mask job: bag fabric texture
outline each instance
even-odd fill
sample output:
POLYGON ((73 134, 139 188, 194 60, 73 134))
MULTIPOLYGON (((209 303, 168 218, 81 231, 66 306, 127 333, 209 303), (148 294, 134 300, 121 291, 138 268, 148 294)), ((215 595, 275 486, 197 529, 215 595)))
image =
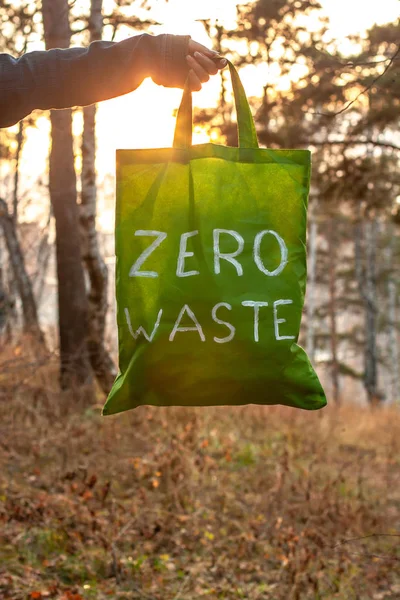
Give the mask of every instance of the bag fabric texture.
POLYGON ((306 227, 311 158, 308 150, 275 150, 259 148, 254 122, 244 90, 234 66, 229 63, 237 112, 239 148, 210 144, 192 145, 192 103, 190 90, 186 84, 178 115, 173 149, 117 150, 116 257, 116 289, 119 348, 119 372, 103 410, 104 415, 122 412, 144 404, 164 406, 169 405, 204 406, 210 405, 279 404, 311 410, 326 406, 325 394, 304 350, 297 344, 306 285, 306 227))

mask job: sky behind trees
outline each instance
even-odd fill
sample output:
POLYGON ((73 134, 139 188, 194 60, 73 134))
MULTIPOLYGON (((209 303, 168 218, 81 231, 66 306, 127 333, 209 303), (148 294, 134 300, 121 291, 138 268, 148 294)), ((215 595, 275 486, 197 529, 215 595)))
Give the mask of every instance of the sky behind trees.
MULTIPOLYGON (((169 147, 172 142, 175 125, 174 111, 180 103, 181 90, 162 88, 147 78, 139 89, 125 96, 99 104, 97 122, 98 149, 96 158, 100 185, 110 179, 114 172, 116 148, 169 147)), ((186 0, 152 1, 150 10, 142 13, 162 24, 149 29, 154 33, 188 34, 205 45, 212 46, 200 19, 220 19, 226 28, 235 26, 237 0, 203 0, 199 2, 190 2, 186 0)), ((351 42, 347 37, 373 25, 395 20, 400 13, 400 4, 398 0, 382 0, 378 3, 370 3, 363 0, 319 0, 330 22, 328 36, 338 39, 344 51, 351 51, 351 42)), ((24 148, 21 163, 27 189, 31 188, 38 174, 46 171, 50 126, 45 115, 37 120, 35 129, 31 129, 24 148)), ((249 65, 241 69, 241 77, 248 96, 261 96, 265 78, 264 65, 255 66, 249 65)), ((210 79, 201 92, 194 94, 194 105, 199 108, 217 107, 219 99, 220 81, 218 77, 210 79)), ((113 210, 100 205, 99 227, 110 232, 114 225, 113 210)), ((204 129, 200 126, 194 130, 193 143, 205 143, 210 139, 204 129)), ((271 85, 283 88, 289 83, 270 73, 271 85)), ((78 0, 76 4, 83 13, 89 10, 90 0, 78 0)), ((74 118, 75 131, 78 135, 82 125, 82 115, 78 112, 74 118)), ((37 216, 38 206, 33 202, 26 216, 28 220, 37 216)), ((117 40, 133 35, 133 31, 122 28, 117 32, 117 40)), ((104 12, 111 11, 114 5, 113 0, 104 0, 104 12)), ((43 48, 43 41, 29 45, 30 50, 43 48)), ((106 28, 103 39, 108 39, 106 28)))

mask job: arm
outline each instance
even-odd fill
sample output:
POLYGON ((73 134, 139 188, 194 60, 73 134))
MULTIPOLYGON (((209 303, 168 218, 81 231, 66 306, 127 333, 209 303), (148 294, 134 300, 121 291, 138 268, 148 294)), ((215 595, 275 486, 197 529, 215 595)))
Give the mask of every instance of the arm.
POLYGON ((155 36, 141 34, 118 43, 95 41, 87 48, 56 49, 27 53, 18 60, 7 54, 0 54, 0 127, 9 127, 36 109, 59 109, 75 106, 84 106, 125 94, 137 88, 146 76, 151 76, 155 83, 171 87, 183 87, 188 71, 186 56, 188 52, 189 36, 177 36, 166 34, 155 36))

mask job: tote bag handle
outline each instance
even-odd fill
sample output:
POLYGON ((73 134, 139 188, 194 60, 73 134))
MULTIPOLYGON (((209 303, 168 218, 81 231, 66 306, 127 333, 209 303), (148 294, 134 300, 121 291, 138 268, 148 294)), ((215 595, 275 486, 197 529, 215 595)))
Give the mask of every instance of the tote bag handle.
MULTIPOLYGON (((233 64, 228 60, 229 67, 231 76, 237 114, 238 132, 239 148, 258 148, 258 141, 254 122, 246 95, 238 73, 233 64)), ((173 147, 186 149, 192 145, 192 124, 193 120, 192 111, 192 95, 188 80, 186 80, 182 99, 177 116, 175 133, 173 147)))

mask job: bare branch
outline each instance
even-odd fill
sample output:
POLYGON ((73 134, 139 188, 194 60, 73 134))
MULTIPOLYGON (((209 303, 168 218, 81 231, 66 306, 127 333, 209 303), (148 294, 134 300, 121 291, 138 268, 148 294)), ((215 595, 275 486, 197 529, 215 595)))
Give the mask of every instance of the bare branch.
POLYGON ((365 145, 370 144, 378 147, 382 147, 395 150, 400 152, 400 146, 387 142, 376 141, 371 139, 352 139, 351 138, 344 140, 326 140, 319 142, 313 141, 308 144, 314 146, 337 145, 349 146, 356 145, 365 145))
POLYGON ((352 101, 348 102, 343 108, 336 112, 323 113, 323 112, 310 112, 313 114, 323 116, 332 117, 332 118, 341 114, 350 108, 358 99, 372 88, 378 80, 380 80, 386 73, 392 65, 396 58, 400 52, 400 47, 399 45, 396 51, 389 60, 389 61, 383 72, 373 79, 372 82, 363 88, 352 101))
POLYGON ((89 30, 89 26, 88 25, 78 29, 72 29, 71 31, 71 35, 73 35, 81 33, 85 31, 89 30))
POLYGON ((322 49, 317 46, 313 46, 317 51, 324 56, 332 60, 332 62, 337 62, 342 67, 349 67, 354 68, 360 66, 374 66, 385 63, 393 59, 395 57, 388 57, 381 59, 373 61, 374 60, 362 62, 364 61, 356 62, 343 60, 336 56, 323 49, 322 49))

